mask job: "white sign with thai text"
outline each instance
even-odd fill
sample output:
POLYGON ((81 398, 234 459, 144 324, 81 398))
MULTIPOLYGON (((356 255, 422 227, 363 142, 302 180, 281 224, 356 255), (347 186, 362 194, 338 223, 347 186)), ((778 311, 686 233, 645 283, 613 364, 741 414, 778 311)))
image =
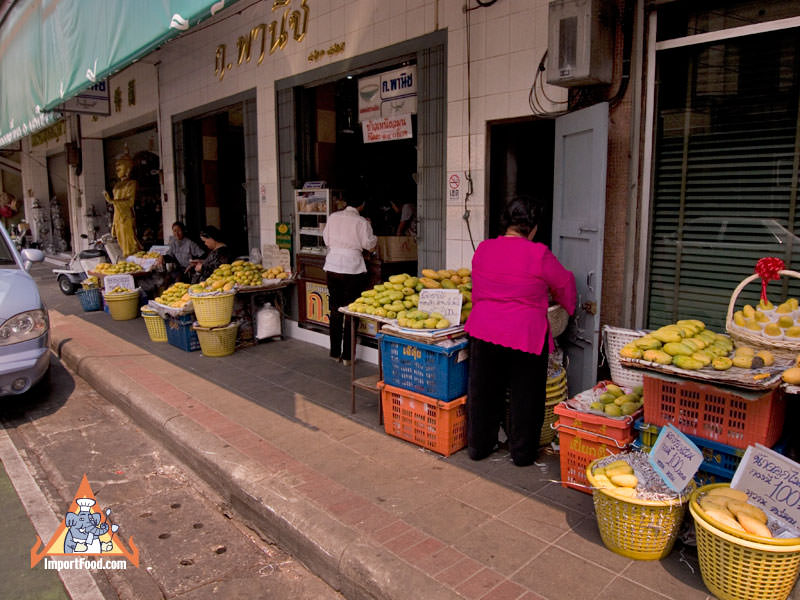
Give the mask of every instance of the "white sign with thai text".
POLYGON ((402 114, 417 114, 417 75, 416 64, 407 66, 358 79, 358 121, 361 122, 379 117, 390 117, 402 114))
POLYGON ((118 286, 131 290, 135 289, 135 285, 133 276, 129 274, 118 274, 114 275, 109 275, 104 277, 103 282, 105 291, 108 292, 118 286))
POLYGON ((424 289, 420 291, 419 310, 429 313, 438 312, 453 325, 460 324, 460 319, 462 300, 462 295, 460 291, 456 289, 424 289))
POLYGON ((732 479, 731 487, 743 491, 748 495, 750 503, 760 508, 767 514, 771 521, 775 521, 790 532, 789 537, 800 537, 800 465, 795 462, 760 444, 748 447, 732 479))
POLYGON ((673 491, 679 492, 685 489, 696 473, 703 461, 702 451, 686 436, 671 424, 667 424, 662 429, 648 456, 649 462, 664 481, 673 491))
POLYGON ((400 115, 395 117, 369 120, 362 123, 364 143, 368 143, 397 140, 402 139, 411 138, 413 134, 412 121, 410 115, 400 115))

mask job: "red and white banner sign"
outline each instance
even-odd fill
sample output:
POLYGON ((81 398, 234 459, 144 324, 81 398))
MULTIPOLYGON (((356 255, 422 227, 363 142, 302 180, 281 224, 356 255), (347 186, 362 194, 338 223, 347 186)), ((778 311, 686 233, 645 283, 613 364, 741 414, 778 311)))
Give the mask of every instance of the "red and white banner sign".
POLYGON ((413 134, 412 121, 411 116, 406 114, 390 117, 362 121, 363 135, 364 143, 369 143, 402 139, 411 138, 413 134))

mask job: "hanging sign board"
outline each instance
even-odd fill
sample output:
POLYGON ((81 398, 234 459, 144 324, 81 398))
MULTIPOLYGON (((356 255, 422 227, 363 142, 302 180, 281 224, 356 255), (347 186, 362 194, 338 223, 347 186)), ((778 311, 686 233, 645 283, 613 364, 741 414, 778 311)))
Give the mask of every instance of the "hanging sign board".
POLYGON ((110 87, 106 79, 97 83, 91 87, 71 98, 57 108, 62 112, 69 112, 98 115, 107 116, 111 114, 110 103, 110 87))
POLYGON ((768 515, 771 521, 775 521, 788 531, 785 535, 776 532, 776 537, 800 537, 800 465, 795 462, 760 444, 748 447, 732 479, 731 487, 746 493, 751 503, 760 508, 768 515))
POLYGON ((362 122, 363 134, 363 139, 364 143, 368 143, 397 140, 411 138, 413 134, 412 121, 410 115, 401 115, 396 117, 375 119, 362 122))
POLYGON ((422 289, 419 294, 420 297, 418 306, 419 310, 429 313, 439 313, 452 324, 457 325, 460 323, 461 308, 463 298, 460 291, 456 289, 422 289))
POLYGON ((149 248, 148 252, 155 252, 161 255, 166 255, 169 251, 169 246, 167 245, 153 245, 149 248))
POLYGON ((662 429, 648 456, 649 462, 664 481, 674 492, 681 492, 693 478, 703 461, 702 451, 687 437, 671 424, 667 424, 662 429))
POLYGON ((390 117, 402 114, 417 114, 417 77, 416 64, 407 66, 358 79, 358 122, 374 119, 378 117, 390 117))
POLYGON ((119 274, 115 275, 109 275, 104 277, 103 281, 106 294, 117 286, 125 288, 129 290, 134 290, 135 288, 134 279, 132 275, 128 274, 119 274))

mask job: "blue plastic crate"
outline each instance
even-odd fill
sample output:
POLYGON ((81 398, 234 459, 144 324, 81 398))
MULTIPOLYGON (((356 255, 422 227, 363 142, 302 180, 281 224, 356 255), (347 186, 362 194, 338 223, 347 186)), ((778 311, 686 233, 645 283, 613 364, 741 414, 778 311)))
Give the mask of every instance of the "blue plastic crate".
MULTIPOLYGON (((717 476, 717 481, 730 481, 734 474, 744 454, 745 450, 710 440, 691 435, 685 434, 702 451, 704 459, 699 470, 717 476)), ((661 427, 646 423, 641 419, 637 419, 634 424, 634 428, 640 433, 636 444, 637 448, 648 452, 656 440, 661 427)))
POLYGON ((188 352, 200 350, 200 343, 196 332, 191 328, 194 321, 194 314, 175 317, 167 316, 165 324, 168 343, 181 349, 188 352))
POLYGON ((453 346, 445 348, 440 346, 379 334, 383 378, 386 384, 419 393, 438 400, 450 401, 465 395, 467 391, 468 369, 467 339, 459 342, 453 346))
POLYGON ((91 288, 89 289, 81 289, 77 290, 76 294, 78 297, 82 307, 85 312, 97 311, 103 309, 103 300, 99 288, 91 288))

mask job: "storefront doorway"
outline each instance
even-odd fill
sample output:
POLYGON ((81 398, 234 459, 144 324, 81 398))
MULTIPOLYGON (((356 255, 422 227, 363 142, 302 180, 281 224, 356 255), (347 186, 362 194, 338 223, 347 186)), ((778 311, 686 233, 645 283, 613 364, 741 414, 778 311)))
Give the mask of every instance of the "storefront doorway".
POLYGON ((235 255, 247 255, 249 251, 243 104, 237 104, 209 114, 182 121, 185 188, 181 211, 191 236, 195 238, 204 225, 212 225, 220 229, 227 245, 233 249, 235 255))
POLYGON ((551 247, 552 228, 553 170, 555 120, 549 119, 531 119, 523 121, 496 122, 489 124, 489 164, 488 239, 502 234, 500 221, 503 210, 509 200, 516 196, 527 195, 540 201, 543 212, 537 233, 536 240, 551 247))
POLYGON ((56 253, 67 252, 71 250, 71 218, 68 195, 68 166, 65 152, 46 157, 49 187, 49 201, 48 205, 49 211, 49 241, 44 250, 50 253, 56 253))

